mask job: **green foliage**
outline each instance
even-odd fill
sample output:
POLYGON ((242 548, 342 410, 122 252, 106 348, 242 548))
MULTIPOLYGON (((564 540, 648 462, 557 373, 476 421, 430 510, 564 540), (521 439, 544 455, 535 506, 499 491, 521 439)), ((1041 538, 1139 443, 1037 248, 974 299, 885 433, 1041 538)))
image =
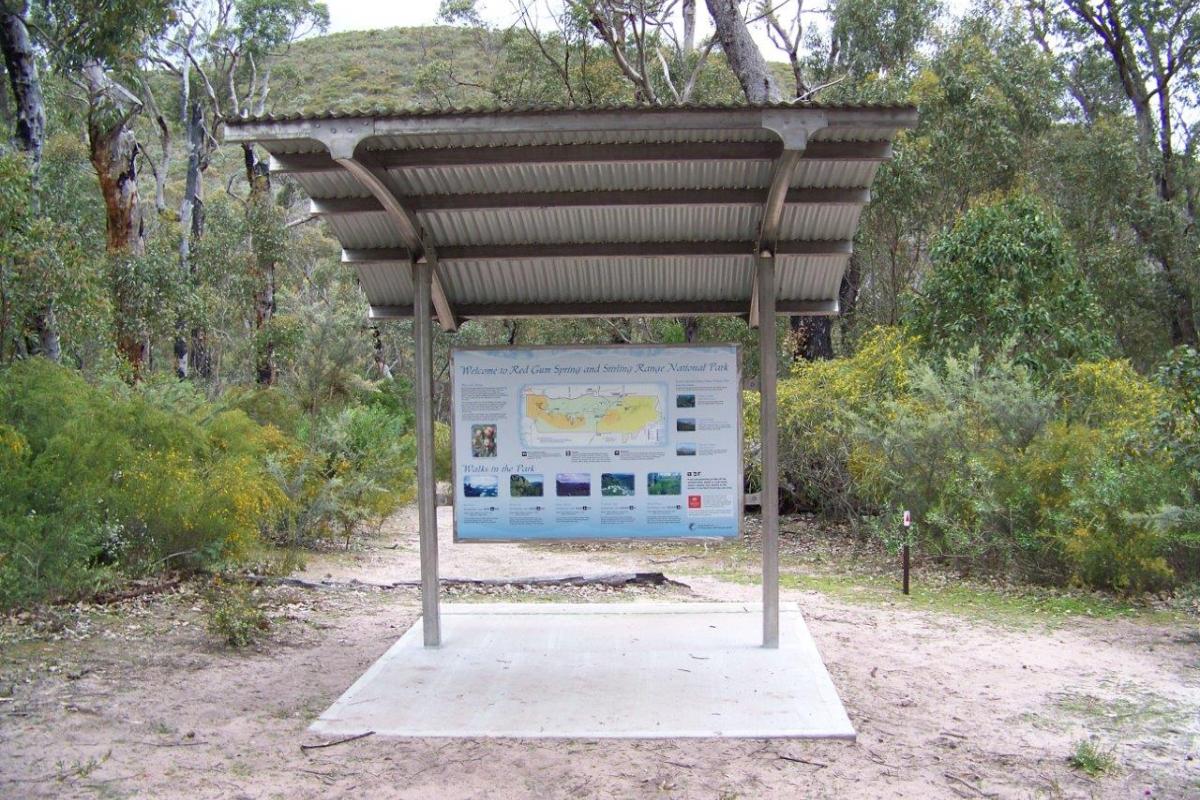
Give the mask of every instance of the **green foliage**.
POLYGON ((925 363, 914 371, 911 393, 889 401, 875 418, 864 421, 857 432, 853 463, 860 493, 883 513, 871 523, 878 535, 896 544, 900 510, 911 509, 915 520, 912 533, 922 551, 957 562, 962 568, 1004 571, 1051 583, 1069 582, 1134 593, 1166 585, 1176 577, 1163 555, 1169 541, 1138 515, 1156 510, 1179 494, 1180 485, 1170 460, 1153 451, 1156 419, 1165 405, 1163 392, 1120 361, 1077 364, 1062 376, 1056 393, 1033 382, 1028 370, 1002 358, 983 364, 976 355, 965 359, 950 358, 937 369, 925 363))
MULTIPOLYGON (((832 24, 829 35, 836 57, 836 67, 839 72, 861 77, 883 72, 901 71, 913 62, 914 53, 932 32, 932 22, 941 9, 938 0, 839 0, 832 8, 832 24)), ((830 49, 813 47, 814 51, 822 52, 830 49)))
POLYGON ((88 0, 34 0, 32 4, 33 18, 38 28, 48 31, 55 46, 51 53, 71 69, 93 61, 112 66, 132 64, 132 55, 143 42, 161 33, 175 15, 173 0, 108 0, 98 3, 88 0))
POLYGON ((4 431, 8 466, 0 492, 0 607, 79 596, 115 572, 135 573, 167 567, 200 567, 244 556, 266 524, 282 510, 287 500, 267 469, 268 461, 289 449, 287 441, 275 427, 258 425, 240 411, 216 409, 188 388, 172 385, 169 391, 154 383, 138 389, 92 387, 73 371, 36 359, 17 363, 4 371, 0 385, 0 430, 4 431))
MULTIPOLYGON (((33 335, 26 324, 34 312, 49 303, 54 305, 60 328, 65 335, 68 352, 79 352, 81 346, 91 338, 106 333, 96 320, 104 312, 103 259, 91 257, 85 250, 82 234, 88 230, 76 224, 57 221, 75 218, 83 210, 68 208, 61 200, 53 201, 58 192, 32 190, 29 166, 22 154, 11 152, 0 156, 0 283, 0 361, 27 348, 26 337, 33 335), (34 213, 39 204, 47 207, 50 214, 34 213)), ((45 172, 54 172, 69 155, 64 156, 62 142, 56 138, 47 149, 45 172)))
MULTIPOLYGON (((794 363, 791 375, 778 383, 779 462, 781 499, 788 508, 816 509, 830 515, 847 516, 857 507, 851 472, 851 436, 859 416, 872 414, 883 401, 904 391, 915 350, 913 341, 897 328, 880 328, 864 337, 856 353, 848 359, 794 363)), ((747 392, 744 403, 748 461, 747 478, 752 488, 759 485, 761 470, 758 460, 758 395, 747 392)))
POLYGON ((450 426, 440 422, 435 422, 434 429, 434 439, 435 479, 440 482, 450 482, 454 479, 452 475, 453 459, 453 447, 450 426))
POLYGON ((1009 567, 1011 532, 1002 493, 1001 471, 1007 454, 1026 446, 1050 415, 1051 401, 1029 380, 1027 372, 1004 361, 984 370, 973 360, 949 359, 940 372, 925 362, 913 368, 910 393, 885 401, 879 414, 860 420, 854 443, 854 469, 863 498, 885 511, 876 524, 877 533, 896 544, 898 511, 911 510, 916 521, 914 529, 925 552, 995 568, 1009 567))
POLYGON ((272 80, 280 87, 279 104, 286 103, 288 110, 307 109, 398 107, 427 103, 431 90, 455 104, 487 102, 490 98, 486 92, 450 81, 445 73, 447 65, 452 65, 454 80, 466 84, 485 85, 492 67, 488 54, 492 39, 499 34, 446 26, 425 28, 398 28, 338 33, 306 39, 296 43, 278 59, 272 80), (444 80, 431 86, 427 79, 420 85, 413 79, 427 72, 431 64, 439 64, 444 80))
POLYGON ((240 649, 249 646, 262 637, 270 629, 270 622, 259 599, 250 587, 223 585, 217 582, 206 597, 207 630, 229 648, 240 649))
POLYGON ((285 47, 295 39, 313 32, 324 32, 329 26, 329 12, 325 3, 312 0, 240 0, 236 5, 234 22, 226 36, 234 41, 247 43, 245 52, 252 57, 259 57, 285 47))
POLYGON ((189 384, 169 378, 151 380, 131 389, 118 382, 94 387, 74 371, 35 359, 19 362, 0 373, 0 466, 6 479, 0 486, 0 607, 83 596, 120 576, 172 568, 205 569, 251 557, 263 533, 305 542, 335 534, 347 540, 360 525, 376 524, 412 498, 414 456, 410 413, 392 387, 367 393, 358 403, 305 418, 294 401, 278 389, 240 390, 212 403, 189 384))
POLYGON ((306 420, 300 431, 303 452, 285 462, 277 462, 274 467, 291 500, 291 511, 283 529, 288 538, 297 543, 309 542, 334 535, 340 536, 348 547, 354 531, 363 524, 376 525, 413 497, 415 452, 409 415, 387 408, 384 404, 351 405, 335 412, 306 420))
POLYGON ((1104 748, 1094 738, 1088 738, 1077 742, 1072 753, 1068 759, 1068 764, 1073 768, 1077 769, 1094 778, 1113 771, 1117 765, 1113 750, 1104 748))
POLYGON ((467 26, 480 28, 485 26, 477 8, 476 0, 440 0, 437 18, 449 24, 462 24, 467 26))
POLYGON ((909 323, 927 351, 938 354, 961 354, 976 346, 986 361, 1004 354, 1040 373, 1055 373, 1072 362, 1100 357, 1110 346, 1095 299, 1079 271, 1060 225, 1038 200, 1028 195, 1015 195, 972 209, 934 245, 931 255, 933 264, 909 323))

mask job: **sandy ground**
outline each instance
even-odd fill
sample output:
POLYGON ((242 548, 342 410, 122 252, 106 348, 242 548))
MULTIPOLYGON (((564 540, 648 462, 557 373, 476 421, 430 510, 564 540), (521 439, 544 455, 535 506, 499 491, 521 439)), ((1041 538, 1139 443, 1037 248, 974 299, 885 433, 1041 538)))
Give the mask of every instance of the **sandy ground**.
MULTIPOLYGON (((413 798, 681 798, 1200 797, 1200 639, 1194 625, 1129 619, 1001 627, 961 615, 912 610, 904 604, 849 603, 814 592, 784 592, 801 606, 859 735, 857 743, 738 740, 553 741, 537 740, 393 740, 376 737, 305 752, 299 744, 319 742, 305 727, 385 651, 417 616, 419 596, 411 590, 273 588, 265 591, 274 621, 269 639, 247 652, 224 651, 204 629, 201 597, 193 586, 112 607, 61 613, 61 626, 5 623, 0 636, 0 798, 48 797, 413 798), (1119 766, 1114 773, 1092 780, 1066 764, 1075 742, 1090 735, 1112 749, 1119 766)), ((492 577, 661 569, 692 589, 566 590, 549 596, 590 601, 756 599, 758 588, 714 578, 721 551, 616 549, 592 551, 498 545, 453 545, 447 535, 441 542, 444 577, 492 577)), ((378 583, 418 577, 414 515, 405 511, 352 552, 312 556, 302 578, 378 583)), ((518 600, 510 591, 482 599, 518 600)))

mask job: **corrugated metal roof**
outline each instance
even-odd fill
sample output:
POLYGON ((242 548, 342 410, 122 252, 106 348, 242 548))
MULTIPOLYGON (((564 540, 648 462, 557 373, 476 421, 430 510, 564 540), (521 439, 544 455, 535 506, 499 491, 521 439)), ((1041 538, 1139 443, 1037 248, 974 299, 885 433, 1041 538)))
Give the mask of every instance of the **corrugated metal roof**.
POLYGON ((589 302, 638 301, 669 301, 686 292, 692 300, 722 300, 746 294, 749 290, 752 259, 747 256, 743 258, 710 259, 678 258, 634 258, 617 261, 592 258, 579 259, 565 265, 546 260, 528 260, 501 262, 474 261, 454 263, 454 269, 442 271, 448 294, 464 303, 549 303, 578 301, 581 283, 589 287, 589 302))
POLYGON ((762 210, 754 206, 705 206, 502 209, 464 213, 444 211, 420 213, 419 218, 437 242, 449 245, 485 244, 515 244, 589 242, 640 242, 728 240, 743 241, 753 239, 762 210))
POLYGON ((454 107, 403 106, 399 107, 371 106, 360 108, 299 110, 250 115, 228 121, 230 127, 262 122, 321 121, 356 119, 394 119, 428 117, 465 117, 501 114, 510 115, 541 114, 549 115, 582 112, 619 112, 633 114, 667 111, 676 112, 694 112, 760 110, 803 110, 860 112, 866 110, 885 110, 908 111, 914 108, 911 104, 887 103, 858 103, 781 102, 757 104, 734 103, 702 104, 682 104, 666 106, 620 103, 606 103, 586 105, 557 104, 485 105, 454 107))
MULTIPOLYGON (((779 131, 794 123, 810 127, 809 141, 846 142, 799 160, 789 183, 792 188, 859 189, 870 185, 894 135, 916 118, 906 106, 811 106, 698 106, 667 109, 650 107, 378 110, 268 116, 231 123, 231 140, 256 139, 275 156, 302 155, 294 177, 315 201, 372 196, 372 188, 327 157, 324 142, 351 136, 357 159, 381 159, 387 189, 400 199, 490 194, 526 195, 519 207, 421 210, 408 212, 434 248, 470 248, 474 254, 440 262, 439 274, 447 301, 471 306, 580 303, 745 301, 748 309, 754 264, 753 249, 765 211, 762 203, 690 204, 685 197, 662 204, 542 206, 535 193, 748 189, 761 192, 764 204, 777 166, 770 148, 722 143, 779 141, 779 131), (726 255, 675 255, 683 245, 661 246, 662 255, 604 256, 607 244, 731 242, 726 255), (487 246, 579 245, 552 257, 487 257, 487 246), (689 146, 689 157, 673 158, 671 142, 714 143, 689 146), (557 157, 538 156, 539 147, 558 147, 557 157), (420 151, 429 151, 435 165, 421 164, 420 151)), ((829 247, 799 247, 818 255, 780 255, 775 265, 779 300, 835 302, 848 255, 844 243, 854 238, 862 208, 856 203, 810 201, 785 204, 778 225, 779 241, 831 243, 829 247)), ((342 207, 328 217, 333 232, 347 250, 404 249, 406 238, 395 219, 369 202, 363 210, 342 207)), ((410 307, 414 293, 410 266, 404 261, 355 261, 360 280, 373 306, 410 307)), ((606 202, 625 202, 624 196, 607 195, 606 202)))
POLYGON ((563 131, 553 130, 520 132, 478 131, 422 133, 401 136, 393 135, 372 136, 364 142, 364 149, 371 151, 401 150, 452 147, 538 146, 577 144, 627 144, 652 142, 669 143, 694 142, 748 142, 771 141, 771 134, 753 130, 716 132, 709 129, 665 128, 643 129, 632 127, 617 130, 583 131, 563 131))
MULTIPOLYGON (((748 255, 717 258, 690 257, 609 259, 583 258, 561 263, 540 259, 497 261, 474 260, 456 261, 451 270, 442 265, 440 276, 449 296, 463 304, 512 303, 553 304, 579 302, 579 284, 588 285, 590 302, 666 302, 685 296, 694 301, 717 301, 746 296, 751 292, 754 259, 748 255)), ((849 255, 826 256, 780 256, 777 272, 777 292, 779 300, 822 300, 836 295, 849 255)), ((363 287, 374 306, 404 305, 412 302, 411 266, 403 261, 355 264, 363 287)))

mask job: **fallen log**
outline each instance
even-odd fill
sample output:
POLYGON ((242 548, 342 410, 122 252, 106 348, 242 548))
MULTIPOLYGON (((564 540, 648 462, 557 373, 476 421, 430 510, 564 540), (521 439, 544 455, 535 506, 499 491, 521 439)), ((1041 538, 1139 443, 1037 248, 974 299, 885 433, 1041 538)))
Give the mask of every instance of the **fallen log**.
MULTIPOLYGON (((444 587, 503 587, 507 586, 537 588, 600 586, 619 588, 631 586, 671 586, 683 588, 691 588, 686 584, 669 578, 661 572, 632 572, 591 575, 533 576, 506 578, 476 578, 446 577, 440 579, 439 584, 444 587)), ((244 578, 257 585, 282 585, 310 589, 370 589, 389 590, 399 588, 421 587, 421 582, 417 580, 376 583, 358 581, 308 580, 302 578, 262 576, 250 574, 244 578)))
POLYGON ((141 597, 166 592, 179 586, 183 581, 183 576, 175 575, 165 580, 151 583, 140 583, 130 588, 99 593, 90 598, 87 602, 96 605, 107 605, 141 597))

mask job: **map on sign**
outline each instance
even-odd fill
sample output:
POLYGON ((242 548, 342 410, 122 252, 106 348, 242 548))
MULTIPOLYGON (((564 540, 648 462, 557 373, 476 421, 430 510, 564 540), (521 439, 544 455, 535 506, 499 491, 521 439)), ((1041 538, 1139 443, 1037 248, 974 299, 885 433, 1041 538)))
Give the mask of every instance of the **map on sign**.
POLYGON ((665 413, 662 386, 655 384, 533 385, 523 387, 521 401, 521 432, 526 447, 568 447, 659 446, 665 442, 665 413))

